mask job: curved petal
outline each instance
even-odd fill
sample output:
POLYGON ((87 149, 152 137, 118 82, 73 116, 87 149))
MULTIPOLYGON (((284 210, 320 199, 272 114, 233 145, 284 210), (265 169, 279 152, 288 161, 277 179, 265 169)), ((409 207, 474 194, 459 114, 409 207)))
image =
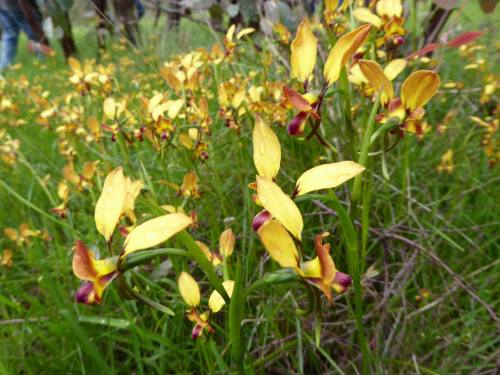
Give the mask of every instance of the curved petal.
POLYGON ((401 0, 381 0, 377 2, 376 9, 377 13, 381 16, 385 16, 389 18, 396 17, 401 17, 403 10, 402 3, 401 5, 401 0))
POLYGON ((391 81, 392 81, 404 70, 408 63, 406 59, 400 58, 399 59, 395 59, 390 61, 384 69, 384 72, 387 78, 391 81))
POLYGON ((235 244, 236 238, 231 228, 227 229, 221 233, 219 240, 219 251, 222 256, 226 258, 231 256, 233 252, 235 244))
POLYGON ((370 24, 365 24, 340 37, 330 52, 324 67, 324 77, 328 84, 332 84, 339 78, 341 70, 350 58, 362 44, 366 39, 372 27, 370 24))
POLYGON ((278 138, 271 128, 263 122, 261 118, 257 116, 253 132, 253 157, 255 166, 259 174, 260 175, 269 179, 274 179, 279 171, 281 159, 281 146, 278 138))
POLYGON ((106 241, 109 241, 112 235, 118 221, 121 215, 125 204, 127 193, 127 184, 121 167, 118 167, 108 174, 104 182, 102 191, 95 207, 95 214, 94 214, 97 230, 105 237, 106 241))
POLYGON ((179 291, 183 299, 187 305, 191 307, 195 307, 199 305, 201 297, 200 296, 200 291, 199 286, 195 279, 189 274, 185 272, 181 272, 181 273, 178 279, 178 285, 179 291))
POLYGON ((386 76, 379 64, 373 61, 369 60, 360 60, 358 63, 363 74, 373 88, 376 93, 381 92, 381 101, 383 104, 387 103, 392 99, 394 95, 393 91, 393 87, 390 81, 386 76))
POLYGON ((352 13, 355 18, 359 21, 365 23, 369 23, 373 25, 377 28, 380 28, 382 25, 382 20, 376 15, 372 13, 370 9, 364 7, 361 7, 354 9, 352 13))
POLYGON ((304 20, 299 24, 295 38, 291 44, 291 66, 293 75, 303 82, 308 80, 314 69, 317 52, 317 41, 312 31, 308 22, 304 20))
POLYGON ((312 191, 336 187, 362 172, 365 170, 365 167, 352 161, 344 161, 340 162, 320 165, 310 169, 302 174, 297 181, 296 186, 297 196, 303 195, 312 191))
POLYGON ((288 232, 278 221, 273 219, 262 225, 257 232, 263 245, 273 260, 277 262, 282 267, 286 268, 288 267, 296 269, 298 268, 298 253, 293 239, 288 232))
POLYGON ((172 213, 152 219, 134 228, 126 238, 124 246, 123 257, 130 253, 140 250, 149 248, 164 242, 174 235, 186 228, 192 224, 192 219, 188 216, 182 213, 172 213))
POLYGON ((259 199, 265 209, 269 211, 271 215, 277 219, 290 233, 300 240, 303 227, 303 220, 299 210, 291 198, 283 192, 279 186, 272 181, 259 176, 257 176, 257 187, 259 199))
MULTIPOLYGON (((222 296, 215 290, 211 293, 211 294, 208 302, 210 310, 214 313, 216 313, 222 309, 222 308, 225 304, 225 302, 222 296)), ((229 297, 231 297, 234 287, 234 281, 230 280, 227 280, 222 283, 224 288, 228 294, 229 297)))
POLYGON ((405 108, 412 110, 416 108, 423 107, 437 92, 441 82, 437 73, 429 70, 420 70, 411 74, 404 82, 401 88, 401 99, 405 108))

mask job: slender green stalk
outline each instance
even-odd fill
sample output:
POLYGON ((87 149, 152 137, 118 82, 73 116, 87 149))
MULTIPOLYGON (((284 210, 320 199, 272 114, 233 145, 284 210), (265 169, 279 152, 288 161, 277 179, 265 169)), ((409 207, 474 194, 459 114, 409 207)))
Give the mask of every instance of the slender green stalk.
POLYGON ((357 235, 352 221, 349 215, 338 199, 332 189, 329 194, 330 201, 332 202, 333 206, 339 217, 342 233, 346 242, 347 252, 347 259, 349 272, 353 279, 355 297, 355 309, 354 309, 359 345, 362 351, 363 374, 369 374, 370 370, 371 354, 366 337, 362 320, 363 316, 363 297, 361 281, 359 250, 357 235))
POLYGON ((351 156, 354 160, 356 156, 355 152, 356 138, 356 133, 353 124, 352 120, 351 103, 351 96, 350 87, 347 75, 347 71, 344 67, 341 71, 339 79, 339 87, 343 94, 344 102, 344 123, 347 135, 346 154, 351 156))
POLYGON ((229 305, 229 333, 231 345, 231 350, 234 362, 240 375, 245 375, 244 360, 244 346, 241 337, 241 322, 243 318, 243 313, 245 301, 245 293, 244 289, 241 262, 240 258, 238 257, 236 265, 236 272, 234 286, 231 301, 229 305))
POLYGON ((188 256, 188 252, 185 250, 173 248, 161 248, 159 249, 147 250, 129 254, 125 258, 120 264, 119 268, 121 272, 125 272, 126 270, 134 268, 147 262, 155 258, 160 256, 173 255, 188 256))
POLYGON ((51 221, 71 231, 76 234, 80 235, 80 232, 74 228, 63 221, 58 219, 52 215, 49 214, 23 197, 2 180, 0 178, 0 186, 2 186, 19 201, 32 209, 51 221))
MULTIPOLYGON (((368 119, 368 120, 363 137, 358 163, 364 166, 366 166, 368 154, 369 153, 371 137, 373 131, 375 120, 379 108, 380 102, 378 97, 374 103, 368 119)), ((363 173, 357 176, 355 176, 354 185, 352 193, 352 197, 351 201, 353 206, 359 201, 361 190, 361 185, 363 173)))
POLYGON ((180 240, 187 249, 189 256, 193 258, 198 264, 203 271, 204 271, 213 287, 215 288, 224 299, 226 303, 230 303, 230 299, 225 289, 224 288, 220 279, 216 273, 214 268, 206 256, 199 247, 198 245, 188 233, 185 230, 179 233, 175 236, 180 240))

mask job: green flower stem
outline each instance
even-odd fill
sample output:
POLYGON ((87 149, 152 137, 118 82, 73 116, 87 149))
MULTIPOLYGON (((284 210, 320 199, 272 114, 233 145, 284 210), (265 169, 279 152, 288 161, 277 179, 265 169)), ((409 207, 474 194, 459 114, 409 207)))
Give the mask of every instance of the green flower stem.
POLYGON ((152 308, 174 317, 175 313, 171 309, 163 305, 153 301, 144 296, 135 290, 127 283, 122 274, 117 278, 117 282, 120 290, 124 293, 129 297, 134 299, 152 308))
POLYGON ((238 256, 236 264, 236 271, 233 290, 229 307, 229 333, 233 362, 236 366, 238 370, 238 374, 242 375, 246 374, 244 366, 245 346, 241 337, 241 323, 243 319, 243 315, 246 295, 245 291, 240 257, 238 256))
POLYGON ((214 287, 228 304, 230 303, 230 299, 225 289, 224 288, 220 279, 216 273, 214 268, 206 256, 199 247, 198 245, 188 233, 184 230, 177 234, 176 238, 177 237, 187 249, 188 255, 197 262, 201 269, 204 271, 213 287, 214 287))
POLYGON ((342 68, 339 79, 339 87, 343 94, 344 102, 344 124, 346 129, 347 135, 346 154, 350 156, 355 160, 356 154, 355 155, 356 133, 352 121, 351 102, 351 98, 350 87, 347 74, 346 68, 342 68))
MULTIPOLYGON (((379 97, 377 97, 370 113, 363 137, 358 163, 366 167, 369 149, 370 149, 370 144, 376 117, 380 104, 379 97)), ((355 177, 354 184, 351 202, 354 207, 359 200, 361 191, 361 185, 363 173, 355 177)))
POLYGON ((129 254, 119 263, 119 268, 120 272, 124 272, 130 269, 134 268, 147 262, 154 258, 162 256, 173 255, 188 256, 188 252, 185 250, 173 248, 158 248, 160 249, 147 250, 129 254))
POLYGON ((347 251, 347 260, 349 272, 353 279, 354 289, 355 308, 354 309, 359 345, 362 351, 363 370, 363 374, 369 374, 371 358, 371 354, 366 337, 362 320, 363 316, 363 294, 361 282, 360 263, 360 258, 357 234, 352 221, 349 215, 338 199, 333 190, 330 190, 329 197, 333 205, 333 209, 337 212, 339 218, 343 236, 346 243, 347 251))

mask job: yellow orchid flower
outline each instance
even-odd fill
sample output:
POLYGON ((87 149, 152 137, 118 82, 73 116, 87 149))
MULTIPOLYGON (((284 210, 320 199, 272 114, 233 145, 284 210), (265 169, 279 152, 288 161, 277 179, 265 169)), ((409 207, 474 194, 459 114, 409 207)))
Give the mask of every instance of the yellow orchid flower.
POLYGON ((404 43, 404 39, 403 36, 407 33, 403 26, 405 20, 402 16, 403 12, 403 7, 400 0, 379 0, 376 5, 376 15, 369 8, 363 7, 359 7, 353 10, 353 16, 359 21, 371 24, 378 29, 383 29, 384 33, 384 37, 377 40, 377 45, 390 41, 396 45, 400 45, 404 43))
MULTIPOLYGON (((192 276, 186 272, 181 272, 181 273, 178 279, 178 287, 182 298, 189 307, 186 313, 187 318, 195 324, 192 331, 191 337, 195 340, 201 336, 205 330, 209 333, 214 333, 214 329, 210 324, 210 319, 211 313, 216 313, 220 311, 226 303, 223 298, 215 289, 211 294, 208 302, 210 311, 202 313, 199 312, 199 307, 201 300, 200 289, 198 284, 192 276)), ((222 284, 230 298, 234 287, 234 281, 230 280, 226 280, 222 284)))
MULTIPOLYGON (((81 241, 77 241, 73 258, 73 271, 76 276, 85 281, 77 293, 77 298, 79 302, 91 304, 100 303, 102 294, 106 286, 119 274, 118 263, 131 253, 152 247, 164 242, 193 223, 192 218, 184 214, 176 212, 152 219, 135 227, 127 236, 119 256, 103 260, 96 260, 94 255, 81 241)), ((133 184, 130 179, 128 183, 121 167, 117 167, 106 177, 101 195, 96 205, 96 224, 98 231, 105 236, 108 245, 121 214, 133 208, 133 197, 140 188, 142 183, 133 184)))
POLYGON ((290 47, 291 49, 291 60, 292 74, 302 82, 308 81, 314 69, 316 60, 317 50, 317 41, 310 27, 309 23, 305 20, 304 20, 299 24, 295 38, 292 42, 290 47))
POLYGON ((317 120, 321 119, 320 118, 319 114, 316 112, 319 104, 319 95, 314 93, 307 93, 303 95, 284 85, 283 90, 283 95, 281 103, 282 107, 291 107, 299 111, 297 115, 292 118, 287 127, 288 134, 294 136, 303 134, 307 119, 311 116, 317 120))
POLYGON ((364 42, 370 33, 371 28, 371 24, 365 24, 340 37, 331 50, 326 61, 323 74, 326 82, 330 85, 339 79, 341 70, 347 63, 349 59, 364 42))
MULTIPOLYGON (((407 131, 414 132, 418 135, 422 133, 423 129, 423 124, 422 119, 425 113, 423 107, 437 92, 441 82, 437 73, 429 70, 421 70, 413 72, 403 83, 401 89, 401 98, 394 98, 394 94, 392 85, 388 77, 379 65, 375 61, 361 60, 358 63, 367 81, 371 84, 375 92, 381 92, 381 102, 387 110, 387 115, 383 115, 378 118, 379 122, 384 122, 388 118, 394 118, 399 120, 407 131)), ((395 71, 399 67, 393 67, 395 71)))
POLYGON ((315 239, 315 244, 317 256, 313 259, 300 264, 297 250, 294 241, 287 231, 278 221, 273 219, 262 225, 257 231, 263 245, 273 260, 274 260, 284 268, 291 268, 306 281, 318 288, 324 293, 330 303, 332 302, 332 288, 339 293, 344 293, 352 281, 350 276, 337 270, 330 254, 330 244, 322 244, 325 234, 317 235, 315 239))

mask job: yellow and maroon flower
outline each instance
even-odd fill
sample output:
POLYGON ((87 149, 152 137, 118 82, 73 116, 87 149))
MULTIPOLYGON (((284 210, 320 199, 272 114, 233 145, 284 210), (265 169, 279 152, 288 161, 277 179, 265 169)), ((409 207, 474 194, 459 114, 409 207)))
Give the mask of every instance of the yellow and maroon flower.
POLYGON ((287 128, 290 135, 300 135, 303 133, 307 119, 311 116, 317 120, 321 118, 316 111, 319 103, 319 94, 307 93, 303 95, 284 85, 283 90, 283 97, 281 105, 287 108, 292 108, 299 111, 297 115, 295 115, 289 123, 287 128))
POLYGON ((78 303, 93 304, 100 304, 102 299, 102 294, 105 289, 113 280, 118 274, 117 265, 118 257, 114 257, 101 260, 96 259, 94 253, 86 247, 84 243, 78 240, 75 245, 75 251, 72 265, 75 276, 84 281, 76 293, 76 299, 78 303))
POLYGON ((314 259, 301 264, 301 269, 304 275, 305 280, 318 288, 323 292, 330 303, 332 303, 332 289, 333 289, 340 294, 345 292, 352 282, 352 278, 348 275, 337 270, 334 262, 330 255, 330 243, 324 244, 322 242, 325 237, 329 235, 327 233, 315 236, 315 247, 317 255, 314 259))

